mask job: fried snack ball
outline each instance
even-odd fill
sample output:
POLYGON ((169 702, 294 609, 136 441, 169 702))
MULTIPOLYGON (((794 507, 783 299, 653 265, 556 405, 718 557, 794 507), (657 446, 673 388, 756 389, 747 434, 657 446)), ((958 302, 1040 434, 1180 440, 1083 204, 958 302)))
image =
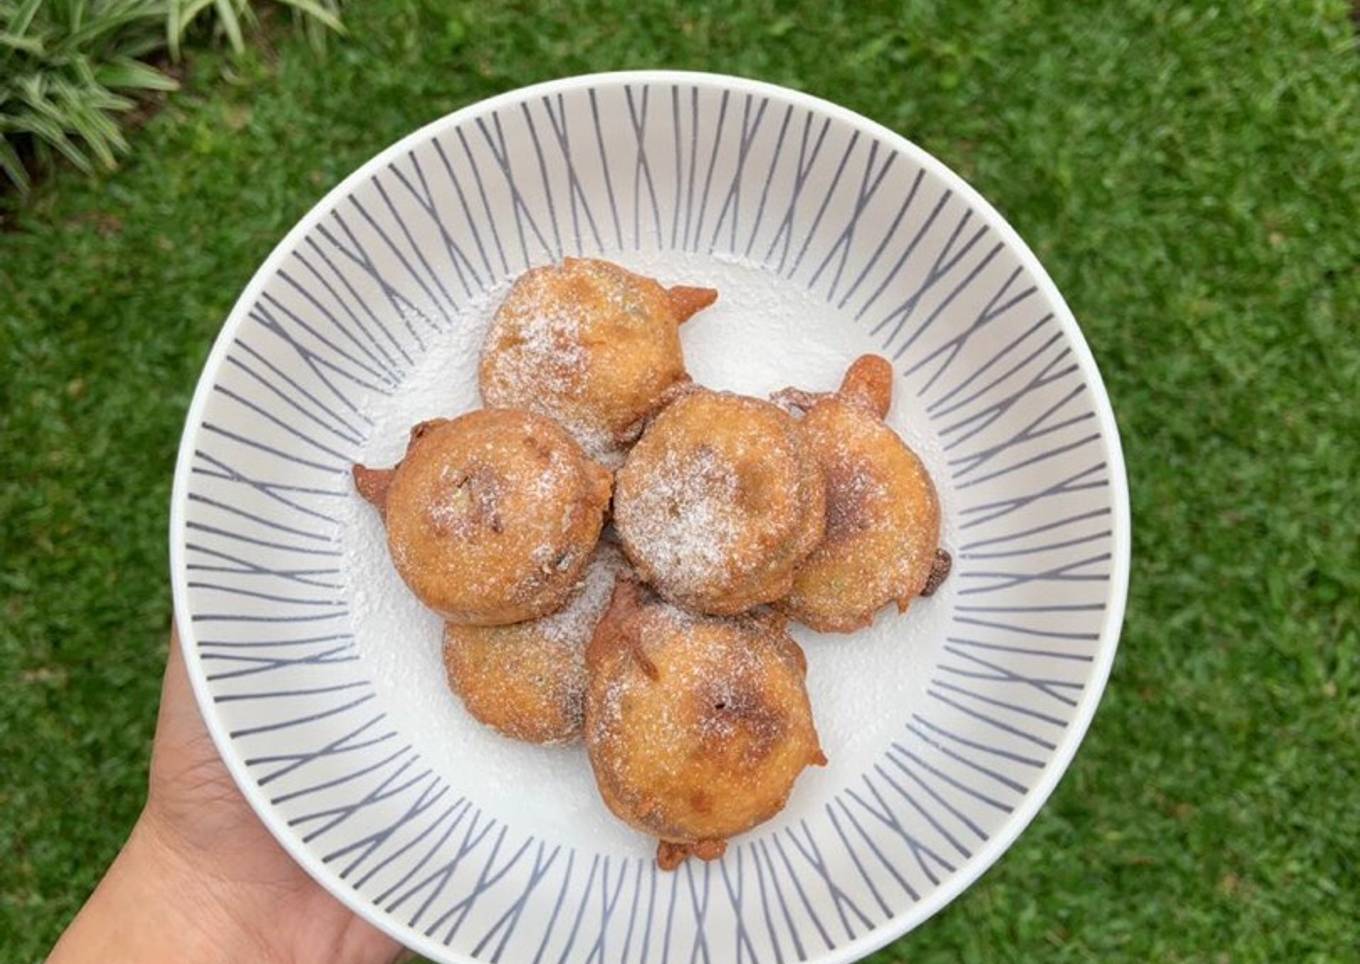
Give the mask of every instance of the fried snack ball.
POLYGON ((820 541, 824 531, 825 485, 814 459, 805 448, 794 419, 778 407, 758 399, 695 388, 671 404, 656 417, 617 474, 613 519, 626 553, 642 577, 667 599, 699 612, 732 615, 785 596, 791 589, 794 569, 820 541))
POLYGON ((838 392, 819 396, 788 389, 775 397, 806 411, 797 430, 816 459, 826 479, 827 519, 825 539, 797 569, 791 593, 777 604, 781 610, 815 630, 847 633, 868 625, 881 607, 894 600, 903 612, 914 597, 932 593, 948 573, 951 558, 939 548, 940 512, 936 491, 920 459, 883 420, 891 402, 892 366, 880 356, 865 355, 850 367, 838 392))
POLYGON ((480 362, 479 383, 486 405, 529 409, 553 417, 569 429, 592 457, 617 463, 625 447, 637 438, 646 418, 661 407, 676 390, 688 383, 678 328, 688 317, 717 300, 716 290, 681 286, 669 288, 604 260, 567 258, 561 264, 526 271, 516 282, 493 319, 480 362))
POLYGON ((449 688, 458 695, 472 716, 509 737, 533 743, 565 743, 580 737, 586 685, 585 649, 609 603, 616 576, 627 566, 620 552, 613 546, 602 542, 564 607, 552 615, 504 626, 475 626, 446 623, 443 656, 449 688))
POLYGON ((660 840, 656 859, 663 870, 673 869, 691 853, 707 861, 722 856, 728 839, 771 818, 784 807, 797 777, 807 765, 825 765, 805 686, 806 663, 802 651, 784 630, 784 620, 773 613, 724 618, 691 614, 663 601, 630 578, 622 578, 587 650, 588 684, 583 735, 602 799, 614 814, 634 828, 660 840))
POLYGON ((568 433, 549 418, 524 411, 488 409, 416 425, 404 459, 394 469, 374 470, 357 464, 353 470, 357 490, 383 513, 391 558, 398 573, 422 603, 451 623, 492 626, 536 618, 560 608, 578 582, 599 537, 611 490, 611 473, 587 458, 568 433))

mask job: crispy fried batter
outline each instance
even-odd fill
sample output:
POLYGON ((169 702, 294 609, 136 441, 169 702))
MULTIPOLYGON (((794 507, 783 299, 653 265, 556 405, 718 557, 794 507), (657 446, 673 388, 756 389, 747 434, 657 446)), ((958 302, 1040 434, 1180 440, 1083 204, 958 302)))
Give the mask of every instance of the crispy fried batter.
POLYGON ((792 405, 810 401, 807 413, 798 424, 798 431, 822 469, 827 484, 827 537, 798 568, 791 593, 777 604, 781 610, 818 631, 849 632, 869 624, 877 610, 893 600, 903 612, 911 599, 937 587, 944 575, 928 586, 932 571, 940 574, 937 557, 940 528, 939 506, 935 489, 920 460, 882 420, 890 404, 891 368, 883 358, 865 355, 851 366, 838 393, 797 398, 800 393, 787 390, 779 396, 792 405))
POLYGON ((788 594, 794 569, 822 538, 825 522, 825 486, 791 416, 770 403, 738 395, 695 389, 667 407, 651 424, 618 473, 614 520, 625 550, 643 578, 668 599, 698 611, 722 615, 738 613, 788 594))
POLYGON ((564 607, 549 616, 505 626, 474 626, 446 623, 443 655, 449 686, 459 696, 472 716, 510 737, 534 743, 564 743, 580 737, 586 682, 584 650, 609 602, 616 575, 627 566, 620 552, 612 545, 601 542, 583 578, 564 607))
POLYGON ((937 548, 933 562, 925 584, 918 595, 928 597, 934 594, 947 578, 952 569, 953 564, 952 557, 946 550, 937 548))
POLYGON ((656 859, 658 867, 664 871, 674 871, 691 855, 705 861, 720 859, 726 852, 727 844, 726 840, 702 840, 691 844, 662 840, 658 842, 656 859))
POLYGON ((488 409, 416 426, 404 460, 387 474, 356 465, 353 471, 360 494, 376 503, 386 522, 389 549, 395 568, 420 601, 450 622, 475 625, 501 625, 545 615, 561 606, 579 580, 599 536, 611 489, 611 473, 587 458, 574 440, 551 419, 521 411, 488 409))
POLYGON ((355 463, 351 470, 356 489, 360 496, 375 507, 381 516, 385 518, 388 491, 395 469, 372 469, 355 463))
POLYGON ((639 831, 659 838, 658 865, 671 870, 691 852, 705 860, 721 856, 727 839, 771 818, 784 807, 796 778, 806 766, 825 764, 804 684, 805 666, 796 643, 784 631, 784 620, 773 614, 727 618, 696 616, 666 603, 626 577, 618 582, 611 604, 587 649, 588 682, 584 736, 601 795, 612 812, 639 831))
POLYGON ((667 289, 655 281, 603 260, 566 258, 561 265, 532 269, 519 278, 496 314, 485 345, 479 373, 480 388, 487 405, 529 409, 555 418, 570 430, 591 456, 612 465, 639 433, 647 416, 657 410, 675 387, 688 382, 677 326, 718 297, 713 289, 680 286, 667 289))
POLYGON ((861 356, 847 370, 837 394, 844 401, 857 405, 876 416, 880 421, 886 418, 891 404, 892 386, 892 367, 884 357, 869 354, 861 356))

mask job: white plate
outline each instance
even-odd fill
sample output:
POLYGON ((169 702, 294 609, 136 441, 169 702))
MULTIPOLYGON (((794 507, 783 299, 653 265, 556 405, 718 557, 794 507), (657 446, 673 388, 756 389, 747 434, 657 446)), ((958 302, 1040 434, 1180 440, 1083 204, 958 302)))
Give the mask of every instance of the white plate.
POLYGON ((1073 317, 1033 254, 991 206, 941 163, 891 131, 821 99, 749 80, 692 73, 640 72, 576 77, 511 92, 446 116, 389 148, 335 188, 276 248, 240 297, 207 362, 187 419, 175 480, 170 538, 176 612, 193 684, 217 746, 250 802, 293 857, 348 905, 427 957, 451 961, 850 961, 912 928, 953 898, 1003 852, 1051 793, 1090 722, 1114 656, 1125 598, 1129 550, 1128 496, 1117 430, 1097 370, 1073 317), (658 873, 650 842, 610 818, 596 795, 582 748, 539 748, 507 741, 472 721, 443 686, 437 619, 420 609, 390 569, 374 514, 352 494, 348 465, 394 461, 411 422, 476 407, 475 364, 483 330, 505 286, 527 267, 574 254, 600 254, 666 281, 718 287, 721 301, 683 329, 691 371, 702 384, 760 394, 788 385, 830 389, 858 353, 882 351, 899 372, 891 421, 925 458, 940 490, 955 571, 939 594, 850 637, 797 632, 810 660, 809 688, 829 767, 803 775, 785 812, 734 842, 723 861, 658 873))

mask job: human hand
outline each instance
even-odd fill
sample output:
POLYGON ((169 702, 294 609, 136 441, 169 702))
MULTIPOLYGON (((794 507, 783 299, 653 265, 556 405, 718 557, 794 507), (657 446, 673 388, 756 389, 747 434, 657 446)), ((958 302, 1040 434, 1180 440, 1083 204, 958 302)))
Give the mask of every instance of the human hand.
POLYGON ((223 764, 200 715, 189 682, 178 640, 173 631, 152 753, 148 800, 125 846, 50 956, 50 964, 75 964, 86 961, 202 961, 245 960, 269 962, 390 962, 405 956, 400 945, 346 908, 293 861, 256 817, 223 764))

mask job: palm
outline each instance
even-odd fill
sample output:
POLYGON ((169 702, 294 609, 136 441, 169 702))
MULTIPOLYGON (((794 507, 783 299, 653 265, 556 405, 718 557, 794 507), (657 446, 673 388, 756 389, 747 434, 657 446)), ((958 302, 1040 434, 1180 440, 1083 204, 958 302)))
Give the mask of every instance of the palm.
POLYGON ((184 666, 178 638, 171 645, 152 755, 147 817, 164 842, 242 904, 232 912, 258 929, 257 938, 271 957, 294 962, 370 962, 395 960, 403 951, 396 942, 354 914, 315 882, 283 849, 254 814, 224 766, 200 716, 184 666))

